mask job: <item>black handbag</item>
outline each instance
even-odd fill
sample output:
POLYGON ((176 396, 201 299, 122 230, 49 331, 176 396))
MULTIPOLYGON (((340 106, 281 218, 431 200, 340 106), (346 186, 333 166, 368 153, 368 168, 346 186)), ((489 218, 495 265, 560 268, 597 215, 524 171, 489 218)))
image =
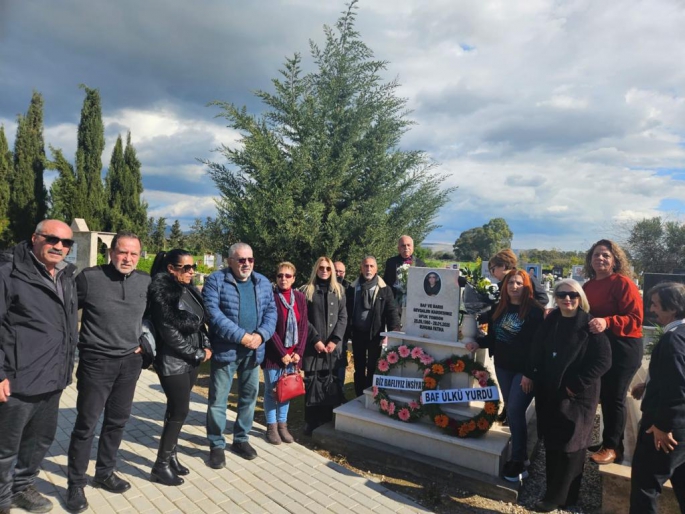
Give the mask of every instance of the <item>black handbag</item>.
POLYGON ((343 393, 342 386, 335 370, 332 369, 332 355, 329 353, 326 354, 328 369, 309 373, 305 377, 305 406, 335 406, 340 405, 343 393))

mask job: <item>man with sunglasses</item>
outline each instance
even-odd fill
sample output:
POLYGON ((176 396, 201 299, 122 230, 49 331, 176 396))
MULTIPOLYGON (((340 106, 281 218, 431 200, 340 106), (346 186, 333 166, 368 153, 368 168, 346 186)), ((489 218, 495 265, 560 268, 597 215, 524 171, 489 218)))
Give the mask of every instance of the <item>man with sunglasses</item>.
POLYGON ((250 461, 258 456, 248 440, 253 421, 259 385, 259 367, 265 355, 264 343, 271 338, 276 328, 277 312, 272 286, 266 277, 253 271, 254 261, 252 248, 244 243, 237 243, 229 248, 228 267, 213 273, 206 279, 203 289, 203 297, 209 320, 210 338, 213 354, 211 361, 207 421, 207 434, 210 445, 209 466, 216 470, 225 467, 225 440, 223 434, 226 427, 226 413, 227 401, 234 375, 237 374, 238 384, 237 418, 234 424, 231 451, 250 461))
POLYGON ((30 240, 18 244, 13 250, 12 259, 0 264, 0 514, 9 514, 10 507, 23 509, 30 512, 48 512, 54 505, 37 491, 33 485, 41 463, 56 434, 60 396, 64 388, 71 383, 75 350, 78 336, 76 290, 74 282, 75 266, 65 263, 64 259, 73 245, 72 232, 68 225, 58 220, 43 220, 37 227, 30 240))
POLYGON ((90 485, 115 493, 122 493, 130 489, 130 484, 115 474, 116 457, 131 410, 135 389, 142 367, 142 358, 139 338, 142 332, 142 320, 147 302, 147 292, 151 276, 136 269, 141 250, 141 242, 136 234, 122 230, 113 237, 109 263, 84 269, 77 277, 78 305, 82 312, 79 346, 79 363, 77 371, 77 415, 68 452, 68 480, 67 509, 72 512, 81 512, 89 506, 84 491, 87 480, 86 474, 97 423, 104 409, 104 415, 99 439, 95 475, 90 485))

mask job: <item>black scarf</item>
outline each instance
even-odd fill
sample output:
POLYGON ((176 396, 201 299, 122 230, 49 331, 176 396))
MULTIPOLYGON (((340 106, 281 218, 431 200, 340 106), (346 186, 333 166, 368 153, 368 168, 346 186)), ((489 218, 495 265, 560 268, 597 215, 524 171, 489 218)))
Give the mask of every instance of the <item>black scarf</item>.
POLYGON ((378 275, 375 275, 372 279, 367 281, 362 275, 360 278, 359 283, 359 287, 361 291, 361 297, 363 308, 363 310, 371 310, 373 303, 373 296, 375 288, 378 284, 378 275))

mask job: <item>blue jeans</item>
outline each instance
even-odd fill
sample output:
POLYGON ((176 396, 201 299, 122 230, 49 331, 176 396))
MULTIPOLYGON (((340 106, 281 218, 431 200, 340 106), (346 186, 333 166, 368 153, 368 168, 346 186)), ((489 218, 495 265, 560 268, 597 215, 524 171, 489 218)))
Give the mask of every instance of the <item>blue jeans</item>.
POLYGON ((259 370, 254 351, 241 346, 238 350, 236 361, 229 363, 220 363, 212 360, 210 368, 210 381, 207 416, 207 435, 211 448, 224 448, 226 444, 223 434, 226 427, 226 414, 227 402, 234 376, 237 372, 238 390, 237 415, 233 431, 233 442, 248 442, 248 435, 252 427, 259 385, 259 370))
POLYGON ((264 409, 267 424, 282 423, 286 423, 289 407, 289 401, 278 403, 273 390, 279 378, 285 372, 284 368, 276 369, 264 369, 265 392, 264 393, 264 409))
POLYGON ((533 392, 528 394, 524 393, 520 385, 523 374, 519 372, 511 371, 496 366, 496 373, 498 382, 504 399, 511 436, 512 443, 512 461, 523 462, 527 460, 527 430, 526 411, 533 398, 533 392))

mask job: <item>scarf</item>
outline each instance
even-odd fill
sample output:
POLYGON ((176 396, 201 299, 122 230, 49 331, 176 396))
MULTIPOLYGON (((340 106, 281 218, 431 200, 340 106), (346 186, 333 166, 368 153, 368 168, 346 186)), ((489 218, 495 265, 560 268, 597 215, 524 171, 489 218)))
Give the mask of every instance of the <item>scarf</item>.
POLYGON ((286 330, 284 344, 284 348, 289 348, 298 343, 299 337, 296 317, 294 309, 295 299, 295 294, 291 289, 290 300, 289 304, 280 290, 278 293, 279 298, 287 311, 286 330))
POLYGON ((359 286, 361 293, 361 297, 363 308, 363 310, 367 311, 371 309, 373 305, 373 297, 374 291, 378 283, 378 275, 376 275, 370 280, 366 281, 363 276, 360 277, 359 286))

